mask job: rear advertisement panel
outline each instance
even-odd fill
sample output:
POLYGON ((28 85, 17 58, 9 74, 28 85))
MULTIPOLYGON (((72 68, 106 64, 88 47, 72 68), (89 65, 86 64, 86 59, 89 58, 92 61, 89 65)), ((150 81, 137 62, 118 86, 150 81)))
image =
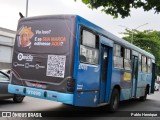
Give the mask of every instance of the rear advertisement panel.
POLYGON ((66 77, 70 77, 72 75, 72 71, 71 69, 73 66, 73 61, 72 63, 73 56, 72 52, 74 40, 74 23, 71 18, 56 17, 52 17, 54 18, 50 18, 44 19, 46 18, 36 19, 22 20, 19 22, 18 29, 16 36, 14 52, 13 59, 13 66, 12 64, 13 71, 12 80, 12 84, 16 84, 21 85, 33 87, 39 87, 45 89, 52 89, 60 91, 64 91, 67 89, 66 88, 62 86, 66 86, 66 80, 65 82, 66 77))

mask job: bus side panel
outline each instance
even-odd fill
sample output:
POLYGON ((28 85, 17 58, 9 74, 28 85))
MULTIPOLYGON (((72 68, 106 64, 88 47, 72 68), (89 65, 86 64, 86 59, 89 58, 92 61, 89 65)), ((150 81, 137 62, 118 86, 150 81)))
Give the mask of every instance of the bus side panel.
POLYGON ((91 107, 96 107, 98 103, 98 93, 99 95, 98 91, 88 91, 80 92, 76 91, 75 94, 75 101, 74 105, 76 106, 91 107))
POLYGON ((120 100, 121 101, 130 99, 130 95, 131 89, 121 89, 121 93, 120 100))
POLYGON ((149 95, 151 92, 151 86, 152 78, 152 74, 147 74, 147 84, 149 84, 149 95))
POLYGON ((135 98, 138 97, 143 96, 145 91, 146 83, 146 77, 145 73, 141 72, 139 72, 138 75, 138 79, 137 83, 136 94, 135 98))
MULTIPOLYGON (((152 74, 150 74, 139 72, 138 75, 138 80, 136 93, 136 97, 139 97, 144 95, 147 84, 150 86, 151 89, 151 86, 152 74)), ((150 89, 149 92, 150 94, 150 89)))
POLYGON ((76 35, 75 53, 74 62, 74 74, 75 84, 74 101, 74 105, 77 106, 95 107, 97 105, 98 101, 99 93, 98 93, 99 88, 100 70, 100 66, 98 65, 92 65, 81 63, 80 63, 79 59, 80 41, 79 43, 80 37, 80 25, 82 24, 88 26, 90 26, 89 22, 87 25, 86 21, 79 21, 78 17, 76 23, 77 24, 76 35))
POLYGON ((77 87, 75 88, 79 91, 86 91, 90 90, 88 91, 98 90, 99 88, 99 71, 100 73, 99 69, 100 70, 99 66, 94 66, 86 64, 80 63, 78 67, 77 74, 77 79, 76 77, 77 83, 77 87))
POLYGON ((111 87, 111 91, 115 85, 120 85, 120 80, 121 76, 120 72, 121 72, 119 69, 115 68, 113 68, 112 73, 111 87))
POLYGON ((121 89, 120 94, 120 101, 129 99, 131 94, 131 78, 125 78, 124 74, 127 72, 127 73, 131 75, 131 73, 122 69, 115 68, 113 69, 112 82, 112 90, 115 85, 119 85, 121 89))

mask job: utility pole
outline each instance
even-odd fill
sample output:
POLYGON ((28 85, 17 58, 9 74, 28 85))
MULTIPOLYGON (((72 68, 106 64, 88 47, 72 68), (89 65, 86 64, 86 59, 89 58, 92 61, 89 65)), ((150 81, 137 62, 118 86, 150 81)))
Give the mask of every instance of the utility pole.
POLYGON ((134 32, 132 31, 136 30, 141 27, 148 24, 149 23, 144 23, 146 24, 143 24, 133 29, 131 29, 125 26, 121 25, 118 26, 125 27, 127 29, 131 30, 132 34, 131 44, 132 43, 133 45, 134 36, 134 32))
POLYGON ((28 0, 26 0, 26 17, 28 17, 28 0))

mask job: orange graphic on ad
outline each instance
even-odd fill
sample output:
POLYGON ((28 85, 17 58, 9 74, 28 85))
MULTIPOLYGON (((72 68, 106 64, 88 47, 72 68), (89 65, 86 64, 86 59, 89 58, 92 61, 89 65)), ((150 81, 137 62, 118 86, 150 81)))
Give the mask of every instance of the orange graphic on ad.
POLYGON ((19 38, 19 46, 23 47, 21 48, 28 47, 30 48, 31 46, 31 41, 30 40, 33 36, 34 35, 31 29, 31 27, 28 27, 26 26, 22 28, 19 33, 20 37, 19 38))

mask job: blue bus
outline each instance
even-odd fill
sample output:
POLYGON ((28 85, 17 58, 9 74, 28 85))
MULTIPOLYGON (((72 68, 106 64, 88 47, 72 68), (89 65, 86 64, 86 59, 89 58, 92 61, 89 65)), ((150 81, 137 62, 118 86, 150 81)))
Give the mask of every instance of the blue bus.
POLYGON ((77 15, 55 15, 51 16, 44 16, 25 18, 20 19, 18 25, 15 41, 12 65, 11 83, 9 84, 8 91, 11 93, 16 94, 60 102, 75 106, 92 107, 96 107, 108 104, 111 111, 116 111, 120 101, 126 100, 134 98, 138 98, 142 101, 146 100, 148 94, 154 93, 155 71, 155 57, 151 54, 122 39, 119 38, 107 31, 99 27, 85 19, 77 15))

